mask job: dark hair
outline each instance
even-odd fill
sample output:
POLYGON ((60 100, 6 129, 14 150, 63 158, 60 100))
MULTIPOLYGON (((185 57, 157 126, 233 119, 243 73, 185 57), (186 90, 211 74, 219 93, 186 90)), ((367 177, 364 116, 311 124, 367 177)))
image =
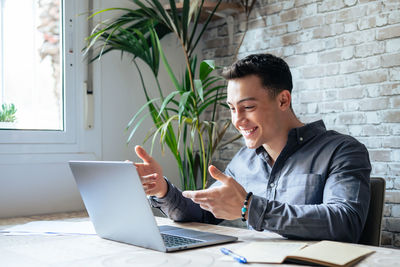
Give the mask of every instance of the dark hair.
POLYGON ((284 90, 292 91, 292 77, 288 64, 282 59, 270 54, 254 54, 248 56, 233 63, 230 67, 224 68, 222 75, 225 79, 229 80, 244 77, 250 75, 255 75, 260 78, 264 87, 265 87, 275 96, 284 90))

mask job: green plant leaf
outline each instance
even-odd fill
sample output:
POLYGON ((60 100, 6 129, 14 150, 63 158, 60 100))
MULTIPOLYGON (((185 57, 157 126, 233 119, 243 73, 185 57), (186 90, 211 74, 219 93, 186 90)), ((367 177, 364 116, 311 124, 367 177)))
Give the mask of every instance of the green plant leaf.
POLYGON ((204 102, 204 97, 203 88, 202 81, 197 79, 193 81, 195 82, 194 83, 196 91, 198 94, 202 102, 203 100, 204 102))
POLYGON ((0 122, 15 122, 16 120, 16 115, 17 109, 16 109, 14 104, 13 103, 9 104, 4 103, 1 105, 0 114, 0 122))
POLYGON ((215 61, 213 60, 205 60, 200 63, 200 78, 202 81, 206 79, 211 72, 215 69, 215 61))
POLYGON ((136 119, 144 110, 145 109, 149 106, 154 102, 158 101, 159 99, 160 98, 157 98, 150 100, 143 105, 135 114, 131 119, 126 127, 126 131, 127 130, 131 127, 132 124, 136 119))
POLYGON ((129 144, 132 138, 136 132, 139 127, 146 118, 151 113, 148 113, 146 114, 137 122, 135 126, 132 130, 128 138, 126 143, 129 144))
MULTIPOLYGON (((216 5, 212 11, 208 13, 210 14, 209 15, 206 20, 202 25, 202 27, 200 31, 197 35, 197 36, 196 40, 192 46, 188 47, 188 53, 190 58, 205 31, 207 28, 211 20, 218 8, 222 0, 218 0, 216 3, 216 5)), ((190 40, 192 40, 196 34, 196 33, 192 31, 192 35, 194 35, 190 37, 190 40)), ((200 8, 198 12, 202 12, 200 8)), ((201 1, 204 3, 204 0, 201 1)))
POLYGON ((170 93, 165 99, 161 106, 160 110, 158 114, 158 116, 160 116, 162 112, 163 112, 166 107, 177 94, 179 94, 179 91, 174 91, 170 93))
POLYGON ((180 123, 182 118, 182 114, 184 113, 186 105, 190 96, 194 94, 190 91, 182 94, 179 104, 179 123, 180 123))
POLYGON ((219 82, 223 79, 211 75, 212 71, 219 68, 211 61, 206 61, 198 65, 194 51, 217 8, 221 0, 217 0, 217 5, 211 12, 204 24, 198 24, 205 0, 183 0, 182 12, 177 10, 175 1, 169 0, 170 6, 169 10, 163 7, 161 0, 131 0, 137 5, 138 9, 113 8, 96 12, 91 18, 106 12, 121 11, 123 15, 117 15, 115 19, 107 19, 97 24, 86 40, 85 53, 92 49, 93 55, 89 62, 101 58, 101 56, 114 50, 121 52, 121 56, 131 55, 133 63, 138 70, 146 102, 128 123, 127 130, 132 129, 128 142, 141 126, 146 117, 151 116, 154 126, 146 133, 145 142, 151 138, 151 154, 157 138, 164 153, 165 144, 168 146, 177 163, 182 184, 185 188, 197 189, 197 184, 198 169, 201 174, 202 188, 206 187, 207 166, 217 145, 220 141, 219 136, 225 131, 218 131, 219 124, 213 120, 202 120, 203 114, 211 104, 215 106, 211 113, 211 118, 215 117, 217 105, 225 105, 226 93, 222 91, 227 87, 219 82), (179 77, 180 83, 174 73, 175 69, 171 67, 161 46, 161 39, 171 32, 175 34, 181 44, 186 65, 185 71, 179 77), (150 68, 156 81, 159 97, 151 100, 149 92, 152 88, 146 88, 145 80, 139 67, 136 62, 139 57, 150 68), (176 90, 165 98, 158 78, 159 69, 161 60, 176 90), (196 66, 199 70, 196 77, 196 66), (149 112, 144 114, 146 107, 149 112))
MULTIPOLYGON (((190 21, 191 18, 189 16, 190 4, 190 0, 185 0, 183 1, 182 16, 181 14, 182 20, 182 25, 181 23, 182 30, 181 28, 182 33, 182 37, 183 43, 187 50, 187 36, 188 28, 190 21)), ((172 1, 174 0, 169 0, 172 1)))
POLYGON ((156 39, 158 47, 159 47, 161 58, 167 71, 167 72, 175 87, 176 88, 180 91, 182 90, 182 89, 173 72, 172 69, 169 64, 166 58, 164 53, 159 39, 158 38, 157 34, 155 34, 156 39))

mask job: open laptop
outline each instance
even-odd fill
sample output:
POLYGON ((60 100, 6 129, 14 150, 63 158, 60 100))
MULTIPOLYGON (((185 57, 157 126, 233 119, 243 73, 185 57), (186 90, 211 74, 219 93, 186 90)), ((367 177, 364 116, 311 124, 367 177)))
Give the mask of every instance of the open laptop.
POLYGON ((143 189, 141 182, 135 167, 131 162, 87 161, 70 161, 69 164, 79 189, 82 198, 97 234, 103 238, 161 251, 166 252, 222 243, 236 241, 237 237, 223 235, 192 230, 165 225, 158 227, 153 214, 148 200, 143 189))

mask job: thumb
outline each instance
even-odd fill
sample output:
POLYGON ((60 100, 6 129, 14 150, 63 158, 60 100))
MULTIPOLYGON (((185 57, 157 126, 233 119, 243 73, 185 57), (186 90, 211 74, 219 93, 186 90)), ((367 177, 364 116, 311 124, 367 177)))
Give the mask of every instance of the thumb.
POLYGON ((208 169, 211 176, 215 179, 225 184, 228 181, 229 177, 222 172, 216 167, 214 165, 210 165, 208 169))
POLYGON ((138 157, 144 161, 145 163, 149 163, 153 160, 151 156, 147 154, 147 153, 144 148, 138 145, 136 146, 135 147, 135 151, 138 157))

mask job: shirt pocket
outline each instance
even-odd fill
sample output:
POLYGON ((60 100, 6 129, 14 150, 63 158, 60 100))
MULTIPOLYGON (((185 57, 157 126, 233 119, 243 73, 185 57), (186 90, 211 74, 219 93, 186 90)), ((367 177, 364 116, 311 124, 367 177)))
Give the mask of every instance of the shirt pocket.
POLYGON ((285 203, 292 204, 318 204, 322 203, 323 195, 324 182, 321 174, 291 174, 289 175, 280 177, 276 190, 275 200, 285 203))

